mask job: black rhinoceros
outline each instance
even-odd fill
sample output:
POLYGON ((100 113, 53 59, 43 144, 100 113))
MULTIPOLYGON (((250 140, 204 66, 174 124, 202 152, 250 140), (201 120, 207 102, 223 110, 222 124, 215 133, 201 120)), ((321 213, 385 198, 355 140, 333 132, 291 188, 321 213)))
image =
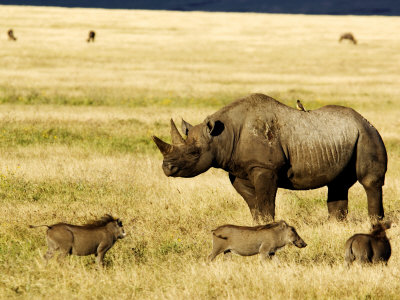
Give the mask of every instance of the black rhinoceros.
POLYGON ((171 127, 172 145, 166 143, 153 135, 153 139, 164 157, 162 168, 166 176, 181 177, 192 177, 207 171, 210 167, 221 168, 227 171, 231 182, 238 193, 246 200, 255 221, 264 221, 275 217, 275 200, 277 188, 296 190, 314 189, 324 186, 328 186, 328 213, 341 220, 346 217, 348 209, 348 189, 358 180, 363 186, 367 194, 369 215, 383 219, 382 189, 387 168, 387 153, 383 142, 378 132, 369 122, 353 109, 340 106, 330 105, 308 112, 296 110, 262 94, 254 94, 242 99, 237 100, 208 117, 200 124, 193 126, 182 120, 182 129, 188 139, 184 140, 171 119, 171 127))

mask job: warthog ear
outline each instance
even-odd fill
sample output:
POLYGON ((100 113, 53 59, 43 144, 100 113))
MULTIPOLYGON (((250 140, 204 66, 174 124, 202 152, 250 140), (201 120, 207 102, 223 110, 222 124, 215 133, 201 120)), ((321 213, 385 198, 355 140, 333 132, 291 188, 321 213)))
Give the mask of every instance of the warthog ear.
POLYGON ((157 137, 155 136, 152 137, 153 140, 156 144, 162 154, 165 155, 171 152, 173 148, 173 146, 167 143, 166 143, 157 137))
POLYGON ((189 131, 193 126, 184 120, 182 119, 181 129, 182 129, 183 134, 187 136, 189 131))
POLYGON ((289 225, 283 220, 282 220, 277 223, 279 223, 279 227, 282 229, 287 227, 289 225))
POLYGON ((172 144, 175 145, 180 145, 185 144, 185 141, 180 134, 172 118, 171 120, 171 132, 172 144))
POLYGON ((208 133, 212 136, 216 136, 220 135, 223 131, 225 127, 224 128, 224 123, 218 120, 215 121, 215 120, 208 119, 206 122, 208 133))

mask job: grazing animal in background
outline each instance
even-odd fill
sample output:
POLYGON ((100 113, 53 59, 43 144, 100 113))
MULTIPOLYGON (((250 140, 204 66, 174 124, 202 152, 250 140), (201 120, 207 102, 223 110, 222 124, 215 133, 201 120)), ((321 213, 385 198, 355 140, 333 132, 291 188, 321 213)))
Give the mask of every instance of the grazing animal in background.
POLYGON ((12 41, 16 41, 17 39, 14 35, 13 29, 9 29, 7 33, 8 37, 8 40, 12 41))
POLYGON ((301 100, 297 100, 296 104, 296 108, 301 111, 308 112, 304 107, 300 101, 301 100))
POLYGON ((355 45, 357 44, 357 40, 355 38, 352 33, 348 32, 349 33, 343 33, 340 37, 339 42, 341 42, 345 39, 350 41, 355 45))
POLYGON ((44 256, 44 259, 48 262, 53 256, 56 251, 60 252, 58 259, 59 261, 64 258, 67 254, 71 254, 79 256, 85 256, 95 254, 97 263, 101 266, 103 266, 103 260, 106 253, 114 244, 119 239, 124 238, 126 234, 121 221, 107 214, 100 219, 90 223, 80 226, 63 223, 59 223, 52 225, 40 225, 36 226, 30 225, 30 228, 34 228, 44 226, 48 228, 47 233, 48 250, 44 256))
POLYGON ((212 231, 213 237, 213 248, 212 252, 209 256, 209 261, 213 261, 217 255, 223 252, 225 253, 232 252, 244 256, 250 256, 260 254, 263 259, 266 260, 274 256, 277 250, 288 244, 293 244, 299 248, 305 248, 307 245, 298 234, 293 226, 289 226, 284 220, 265 225, 250 227, 231 225, 223 225, 212 231))
POLYGON ((89 43, 90 42, 94 42, 95 40, 95 35, 96 35, 95 31, 89 31, 87 42, 89 43))
POLYGON ((304 113, 281 103, 268 96, 260 94, 254 94, 245 98, 237 100, 209 116, 200 124, 193 126, 186 122, 182 121, 182 130, 188 137, 183 139, 171 118, 171 145, 153 135, 153 139, 164 158, 162 168, 166 176, 177 177, 193 177, 205 172, 211 167, 220 168, 228 172, 232 185, 247 203, 254 220, 264 224, 275 217, 275 200, 277 189, 306 190, 328 186, 328 197, 327 202, 329 215, 340 220, 346 217, 348 210, 348 189, 358 180, 363 186, 367 195, 369 215, 383 218, 382 189, 387 168, 387 155, 385 146, 377 130, 362 116, 351 108, 331 105, 304 113))
POLYGON ((356 234, 351 237, 347 241, 345 245, 345 259, 348 266, 352 264, 355 260, 361 263, 374 263, 383 262, 387 263, 391 255, 391 246, 389 240, 386 235, 385 231, 391 227, 391 221, 387 221, 382 223, 380 222, 373 224, 370 234, 356 234))

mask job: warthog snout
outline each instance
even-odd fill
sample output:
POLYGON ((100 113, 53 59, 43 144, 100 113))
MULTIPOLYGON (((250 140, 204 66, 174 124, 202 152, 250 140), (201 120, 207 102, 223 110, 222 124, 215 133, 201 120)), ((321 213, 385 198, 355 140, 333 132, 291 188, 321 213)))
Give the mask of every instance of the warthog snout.
POLYGON ((303 248, 307 246, 307 242, 306 244, 301 238, 293 242, 294 245, 299 248, 303 248))
POLYGON ((307 246, 307 245, 304 241, 298 234, 294 227, 290 226, 286 226, 288 242, 289 242, 293 243, 296 247, 301 248, 303 248, 307 246))

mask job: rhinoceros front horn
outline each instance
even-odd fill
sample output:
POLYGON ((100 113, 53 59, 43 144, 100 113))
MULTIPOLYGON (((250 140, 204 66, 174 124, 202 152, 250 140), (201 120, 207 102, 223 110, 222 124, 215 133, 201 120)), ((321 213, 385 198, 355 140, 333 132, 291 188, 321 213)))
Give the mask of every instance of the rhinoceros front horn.
POLYGON ((174 145, 178 145, 185 144, 185 141, 180 134, 173 120, 171 118, 171 134, 172 144, 174 145))
POLYGON ((163 141, 157 137, 156 136, 152 136, 152 138, 155 143, 159 149, 160 151, 163 155, 164 156, 172 151, 173 147, 173 146, 163 141))

